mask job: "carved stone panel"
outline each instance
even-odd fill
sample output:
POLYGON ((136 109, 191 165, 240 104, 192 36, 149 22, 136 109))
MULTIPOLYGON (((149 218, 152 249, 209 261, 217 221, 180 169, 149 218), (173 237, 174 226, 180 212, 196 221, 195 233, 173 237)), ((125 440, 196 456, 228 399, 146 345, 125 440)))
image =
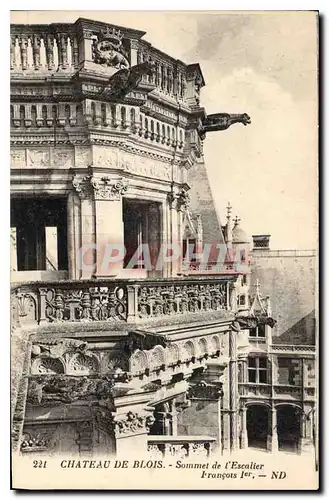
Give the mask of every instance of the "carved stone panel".
POLYGON ((27 151, 27 166, 30 167, 34 168, 43 167, 50 167, 51 162, 50 153, 50 148, 46 147, 47 148, 30 149, 30 147, 27 151))
POLYGON ((93 146, 93 165, 96 166, 114 168, 119 168, 117 154, 117 150, 109 147, 105 147, 93 146))
POLYGON ((80 146, 76 146, 75 149, 75 166, 78 167, 86 167, 90 165, 91 163, 91 152, 90 147, 80 146))
POLYGON ((155 160, 150 158, 146 158, 141 156, 136 156, 134 161, 128 162, 127 160, 123 167, 127 171, 140 176, 159 179, 167 181, 171 181, 172 175, 172 168, 170 164, 155 160))
POLYGON ((74 166, 74 152, 73 148, 52 148, 51 153, 51 162, 53 166, 67 168, 74 166))
POLYGON ((12 148, 11 151, 11 168, 22 168, 26 166, 26 150, 24 149, 20 149, 12 148))

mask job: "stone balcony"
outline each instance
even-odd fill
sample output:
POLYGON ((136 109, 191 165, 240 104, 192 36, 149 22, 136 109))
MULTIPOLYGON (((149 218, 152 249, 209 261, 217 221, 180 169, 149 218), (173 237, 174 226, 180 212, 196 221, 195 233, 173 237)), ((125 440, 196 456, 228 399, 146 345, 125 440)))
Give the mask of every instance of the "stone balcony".
POLYGON ((88 324, 98 322, 131 323, 182 317, 193 314, 222 313, 229 310, 233 283, 236 278, 232 276, 220 277, 195 277, 135 280, 89 280, 54 282, 39 282, 19 284, 12 289, 12 326, 32 328, 38 326, 80 323, 88 324))

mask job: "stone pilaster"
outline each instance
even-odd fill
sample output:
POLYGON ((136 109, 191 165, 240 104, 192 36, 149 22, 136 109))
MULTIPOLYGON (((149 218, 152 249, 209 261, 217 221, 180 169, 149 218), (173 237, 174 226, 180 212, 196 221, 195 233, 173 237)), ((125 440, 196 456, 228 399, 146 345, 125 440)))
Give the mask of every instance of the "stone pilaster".
POLYGON ((81 271, 78 260, 79 260, 79 252, 81 245, 81 236, 80 232, 81 220, 81 202, 76 193, 73 191, 69 193, 67 201, 67 233, 68 255, 68 265, 69 279, 79 279, 80 277, 81 271))
POLYGON ((239 401, 238 386, 238 370, 237 353, 237 349, 236 332, 230 330, 229 337, 229 344, 230 362, 229 366, 230 386, 230 411, 231 419, 230 417, 231 427, 231 450, 234 451, 238 448, 238 405, 239 401))
POLYGON ((73 185, 81 199, 81 213, 82 245, 80 263, 82 259, 82 278, 88 278, 94 275, 100 277, 115 276, 123 269, 124 250, 124 235, 122 205, 122 195, 127 191, 128 183, 123 179, 114 179, 107 177, 98 177, 91 172, 83 177, 74 176, 73 185))
POLYGON ((240 448, 243 449, 248 448, 248 441, 247 422, 247 406, 246 408, 245 406, 241 408, 241 427, 240 444, 240 448))
POLYGON ((278 450, 278 444, 277 423, 277 411, 275 407, 272 407, 271 412, 269 427, 270 427, 268 435, 268 439, 267 446, 268 450, 272 452, 277 452, 278 450))

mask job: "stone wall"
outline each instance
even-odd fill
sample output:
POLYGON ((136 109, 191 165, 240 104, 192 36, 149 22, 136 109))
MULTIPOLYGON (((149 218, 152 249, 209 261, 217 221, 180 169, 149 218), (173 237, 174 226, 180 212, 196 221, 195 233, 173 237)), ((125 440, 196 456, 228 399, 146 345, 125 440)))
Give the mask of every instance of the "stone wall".
POLYGON ((316 260, 315 251, 287 251, 257 250, 251 253, 251 295, 255 290, 255 283, 258 278, 263 296, 270 295, 273 317, 278 322, 272 331, 273 336, 279 336, 284 343, 302 343, 309 344, 314 342, 315 327, 314 314, 316 307, 316 260))

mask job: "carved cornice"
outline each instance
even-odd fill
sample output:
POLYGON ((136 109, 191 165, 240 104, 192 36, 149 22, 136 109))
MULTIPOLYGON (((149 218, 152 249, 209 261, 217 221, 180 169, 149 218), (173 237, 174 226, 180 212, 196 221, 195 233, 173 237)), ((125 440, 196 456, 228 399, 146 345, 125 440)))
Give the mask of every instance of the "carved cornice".
POLYGON ((121 197, 128 189, 128 182, 123 178, 114 180, 112 181, 108 176, 97 178, 91 174, 86 175, 88 176, 80 177, 74 176, 72 183, 73 187, 81 198, 89 198, 93 196, 95 200, 104 200, 119 201, 121 197))

